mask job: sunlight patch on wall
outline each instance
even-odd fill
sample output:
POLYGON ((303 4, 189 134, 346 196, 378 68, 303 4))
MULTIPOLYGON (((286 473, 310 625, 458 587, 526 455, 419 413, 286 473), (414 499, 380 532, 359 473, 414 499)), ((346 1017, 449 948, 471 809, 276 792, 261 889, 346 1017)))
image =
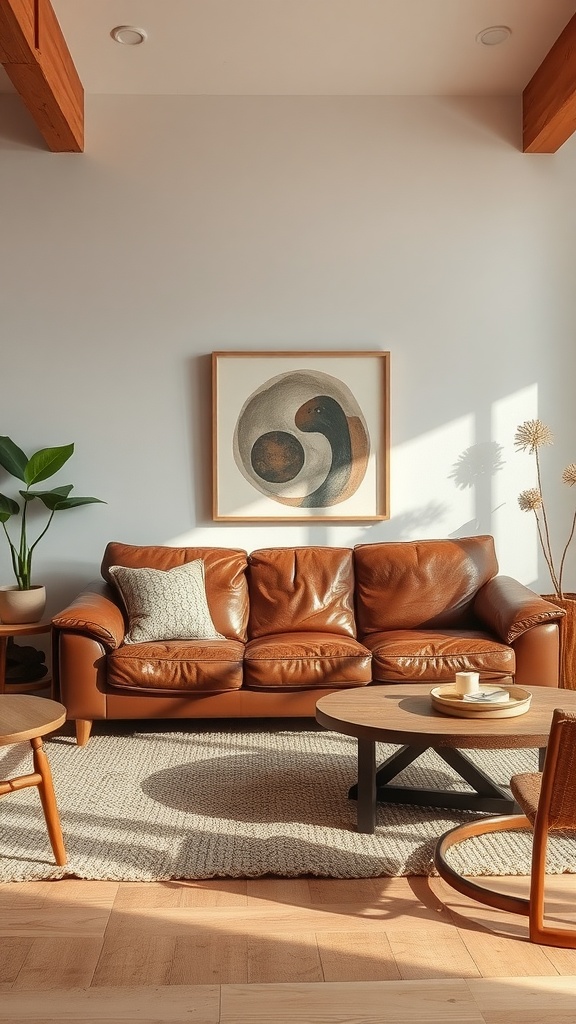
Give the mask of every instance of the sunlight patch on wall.
POLYGON ((456 534, 477 533, 474 489, 468 486, 458 487, 452 483, 456 467, 463 451, 472 447, 475 436, 475 416, 471 413, 394 447, 391 459, 392 478, 391 495, 393 514, 392 523, 403 539, 439 538, 456 534))
POLYGON ((537 585, 539 574, 539 554, 537 530, 533 514, 521 511, 518 504, 518 495, 523 490, 537 485, 533 456, 514 450, 514 437, 517 426, 526 420, 538 418, 538 386, 534 384, 493 403, 492 410, 492 438, 502 449, 503 472, 497 474, 493 480, 493 530, 501 573, 510 575, 529 586, 537 585))

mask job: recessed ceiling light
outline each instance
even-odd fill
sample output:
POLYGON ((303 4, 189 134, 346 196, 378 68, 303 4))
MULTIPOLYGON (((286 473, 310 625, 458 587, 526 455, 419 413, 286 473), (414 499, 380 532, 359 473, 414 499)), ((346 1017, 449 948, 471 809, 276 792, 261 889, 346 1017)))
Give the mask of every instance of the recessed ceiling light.
POLYGON ((479 32, 476 36, 476 41, 486 46, 493 46, 498 45, 506 41, 511 36, 511 29, 506 26, 490 26, 479 32))
POLYGON ((117 42, 126 45, 134 46, 143 43, 147 38, 147 34, 145 30, 141 28, 133 26, 124 25, 115 27, 110 33, 113 39, 117 42))

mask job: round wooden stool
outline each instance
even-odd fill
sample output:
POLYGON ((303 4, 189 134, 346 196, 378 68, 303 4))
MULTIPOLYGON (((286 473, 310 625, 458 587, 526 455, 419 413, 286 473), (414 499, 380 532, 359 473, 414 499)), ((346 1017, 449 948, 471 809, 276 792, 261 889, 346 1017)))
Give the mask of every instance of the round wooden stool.
POLYGON ((32 748, 34 772, 0 782, 0 796, 28 787, 37 785, 55 860, 58 865, 65 865, 67 861, 50 768, 41 737, 52 732, 66 721, 66 708, 57 702, 37 696, 0 694, 0 746, 14 744, 29 740, 32 748))

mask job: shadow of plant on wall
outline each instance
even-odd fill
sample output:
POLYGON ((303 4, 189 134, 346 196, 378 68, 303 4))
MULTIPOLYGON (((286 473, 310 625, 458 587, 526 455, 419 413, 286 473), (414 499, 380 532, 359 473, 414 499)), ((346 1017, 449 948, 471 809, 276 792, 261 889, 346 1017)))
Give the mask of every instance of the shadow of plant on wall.
POLYGON ((505 464, 502 458, 503 447, 492 441, 477 444, 469 447, 460 455, 448 477, 454 479, 456 486, 460 489, 471 488, 486 478, 494 476, 505 464))
POLYGON ((477 532, 490 534, 492 530, 492 515, 497 510, 491 507, 492 491, 491 480, 506 464, 502 457, 503 447, 495 442, 491 441, 473 445, 464 450, 455 463, 448 479, 453 479, 457 488, 461 490, 474 489, 477 514, 475 521, 465 524, 466 532, 477 532))
POLYGON ((447 512, 447 504, 439 502, 432 501, 395 517, 396 533, 399 539, 413 539, 416 534, 421 533, 425 534, 427 528, 437 523, 441 523, 447 512))

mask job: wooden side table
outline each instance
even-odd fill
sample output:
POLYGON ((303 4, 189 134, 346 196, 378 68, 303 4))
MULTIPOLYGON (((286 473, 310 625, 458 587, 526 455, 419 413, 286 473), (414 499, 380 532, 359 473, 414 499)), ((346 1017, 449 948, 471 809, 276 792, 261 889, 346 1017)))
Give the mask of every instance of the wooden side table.
POLYGON ((66 865, 67 859, 53 785, 51 770, 41 737, 59 728, 66 721, 66 710, 63 705, 43 697, 19 694, 0 694, 0 746, 15 744, 29 740, 32 750, 34 772, 0 782, 0 797, 14 791, 34 786, 38 788, 51 846, 57 865, 66 865))
POLYGON ((51 687, 51 679, 49 674, 39 680, 19 683, 6 682, 6 663, 8 639, 16 637, 50 633, 52 627, 50 619, 41 622, 17 624, 0 624, 0 693, 25 693, 30 694, 36 691, 47 689, 51 687))

